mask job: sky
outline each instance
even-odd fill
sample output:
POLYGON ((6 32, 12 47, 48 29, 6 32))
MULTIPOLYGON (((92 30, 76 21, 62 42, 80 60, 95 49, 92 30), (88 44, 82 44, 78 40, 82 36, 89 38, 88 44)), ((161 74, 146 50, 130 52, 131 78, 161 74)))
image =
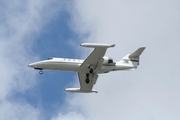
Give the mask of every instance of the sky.
POLYGON ((119 0, 101 0, 97 1, 93 0, 74 0, 70 1, 56 0, 49 0, 45 1, 41 0, 14 0, 10 2, 5 0, 0 0, 0 69, 1 73, 0 78, 0 119, 5 120, 13 119, 14 120, 24 119, 29 120, 70 120, 100 120, 112 119, 135 120, 158 120, 160 119, 167 120, 171 119, 176 120, 180 120, 180 85, 179 68, 180 64, 178 61, 180 58, 178 51, 180 51, 179 44, 180 34, 180 2, 177 0, 153 0, 149 1, 139 0, 135 1, 131 0, 127 1, 119 0), (114 61, 118 61, 127 54, 133 52, 140 47, 147 47, 141 57, 139 68, 135 71, 118 71, 100 75, 94 89, 100 91, 96 94, 80 94, 68 93, 64 91, 65 88, 74 87, 79 87, 79 81, 76 73, 72 72, 55 71, 45 70, 43 75, 39 75, 40 72, 26 66, 30 63, 50 57, 75 58, 85 59, 90 53, 92 49, 80 47, 79 44, 85 42, 92 42, 99 43, 116 44, 116 47, 108 49, 106 55, 114 59, 114 61))

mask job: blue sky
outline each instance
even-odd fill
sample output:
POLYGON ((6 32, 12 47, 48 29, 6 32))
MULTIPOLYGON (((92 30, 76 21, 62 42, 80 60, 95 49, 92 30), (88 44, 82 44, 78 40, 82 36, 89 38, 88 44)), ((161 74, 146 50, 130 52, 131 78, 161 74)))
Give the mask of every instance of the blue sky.
MULTIPOLYGON (((40 37, 38 38, 38 42, 34 43, 35 45, 35 49, 33 50, 37 51, 39 51, 35 53, 40 55, 41 59, 45 59, 49 57, 56 57, 71 58, 75 58, 77 57, 76 53, 76 49, 70 45, 69 44, 70 40, 72 40, 76 41, 76 45, 79 45, 80 41, 74 31, 72 31, 69 25, 70 19, 70 15, 67 10, 62 12, 60 12, 56 18, 52 18, 54 19, 44 27, 42 33, 40 33, 40 37)), ((38 77, 41 82, 39 83, 38 90, 40 95, 38 96, 40 97, 42 106, 46 113, 50 114, 49 118, 60 107, 64 105, 65 99, 64 99, 66 94, 64 91, 65 88, 71 81, 74 82, 74 76, 76 76, 76 73, 69 72, 51 71, 44 71, 45 74, 39 77, 38 77)))
MULTIPOLYGON (((6 18, 1 18, 1 26, 6 25, 4 27, 5 33, 3 33, 3 27, 1 30, 2 37, 1 40, 6 38, 6 34, 11 33, 8 31, 18 31, 18 27, 28 26, 25 29, 25 33, 27 30, 27 34, 22 32, 20 37, 24 36, 22 39, 22 44, 16 45, 15 44, 15 48, 20 47, 26 47, 21 50, 25 50, 24 53, 29 57, 26 59, 33 58, 27 62, 19 68, 26 69, 28 64, 35 61, 40 60, 46 59, 49 57, 80 58, 81 56, 76 53, 76 48, 73 47, 71 43, 74 42, 73 44, 78 45, 82 42, 79 40, 78 36, 71 28, 69 23, 71 22, 71 16, 68 10, 65 6, 70 3, 58 1, 49 1, 43 6, 38 6, 38 10, 33 8, 37 5, 35 1, 30 2, 26 1, 22 7, 20 1, 14 1, 14 3, 9 3, 5 1, 1 1, 1 7, 4 3, 4 6, 1 10, 1 14, 6 18), (31 14, 33 15, 28 18, 30 19, 26 19, 26 14, 30 14, 34 10, 35 13, 31 14), (7 19, 13 19, 14 17, 14 22, 13 20, 11 24, 7 19), (23 20, 29 20, 33 23, 27 23, 23 20), (16 14, 20 14, 20 18, 16 18, 16 14), (24 6, 30 6, 30 8, 24 8, 24 6), (17 24, 17 27, 13 25, 13 24, 17 24), (37 11, 42 8, 42 11, 37 11), (9 25, 9 28, 5 27, 9 25)), ((35 80, 33 80, 34 84, 28 88, 26 88, 23 90, 17 90, 10 92, 6 98, 9 101, 13 103, 18 103, 22 101, 23 102, 35 108, 39 108, 41 111, 40 116, 43 115, 43 119, 50 119, 60 108, 64 106, 65 102, 66 94, 64 91, 65 87, 72 85, 76 76, 76 73, 69 72, 51 71, 44 71, 44 74, 42 76, 37 73, 39 72, 29 68, 28 72, 32 72, 35 80)), ((12 36, 16 36, 17 32, 12 32, 12 36)), ((9 43, 13 43, 13 41, 9 39, 9 43)), ((13 55, 13 50, 9 52, 13 55)), ((18 59, 23 59, 23 55, 18 59)), ((4 120, 7 117, 2 117, 2 113, 1 116, 4 120)), ((37 1, 38 3, 43 1, 37 1)), ((15 87, 11 89, 16 89, 15 87)), ((28 77, 24 79, 28 79, 28 77)), ((4 43, 5 48, 6 47, 4 43)))
MULTIPOLYGON (((37 41, 33 43, 33 50, 35 54, 39 56, 41 60, 46 59, 49 57, 76 58, 81 56, 76 54, 77 53, 76 48, 72 47, 70 43, 72 40, 75 41, 75 45, 79 46, 81 42, 78 37, 78 36, 71 28, 69 24, 71 19, 71 16, 69 12, 65 9, 63 11, 58 13, 54 18, 45 25, 43 27, 37 38, 37 41)), ((38 97, 36 94, 36 98, 32 98, 35 96, 31 96, 32 92, 35 92, 33 88, 31 92, 30 92, 24 96, 23 97, 33 105, 37 106, 36 107, 40 105, 42 107, 43 111, 47 118, 48 119, 60 108, 65 104, 66 92, 65 94, 64 89, 68 86, 69 86, 70 82, 74 82, 74 76, 76 76, 76 73, 71 72, 51 71, 44 71, 44 74, 38 76, 39 83, 36 87, 36 92, 38 93, 38 97)))
POLYGON ((180 19, 179 15, 180 11, 180 2, 176 0, 156 0, 146 1, 140 0, 136 1, 102 0, 81 0, 75 1, 49 0, 45 1, 41 0, 33 0, 29 1, 19 0, 10 1, 2 0, 0 2, 0 59, 0 72, 1 70, 0 80, 1 84, 0 89, 0 119, 5 120, 13 119, 14 120, 24 119, 29 120, 72 120, 70 119, 79 120, 119 119, 128 120, 157 120, 161 119, 166 120, 172 119, 179 120, 180 104, 180 92, 179 69, 180 63, 177 61, 180 57, 178 54, 179 49, 180 29, 180 19), (28 64, 39 60, 43 60, 49 57, 82 58, 86 58, 92 49, 83 48, 78 45, 83 42, 114 43, 117 45, 112 49, 108 49, 106 56, 112 57, 114 61, 118 61, 124 56, 142 46, 148 47, 141 56, 139 68, 135 71, 121 72, 113 72, 108 74, 100 75, 94 88, 98 90, 98 94, 76 94, 64 92, 64 88, 73 87, 79 87, 79 82, 76 73, 70 72, 54 71, 46 70, 43 75, 39 75, 39 71, 27 67, 28 64))

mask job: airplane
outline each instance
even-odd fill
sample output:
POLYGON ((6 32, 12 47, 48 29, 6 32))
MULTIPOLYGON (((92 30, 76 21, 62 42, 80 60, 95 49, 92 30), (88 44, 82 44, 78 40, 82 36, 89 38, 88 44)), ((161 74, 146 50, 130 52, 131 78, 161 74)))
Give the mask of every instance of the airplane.
POLYGON ((140 56, 146 47, 141 47, 134 52, 130 54, 128 54, 119 61, 118 62, 114 62, 112 58, 105 56, 104 56, 106 52, 107 48, 110 48, 115 46, 115 44, 111 44, 93 43, 83 43, 79 45, 81 46, 90 48, 94 48, 94 49, 90 55, 84 60, 77 59, 61 58, 49 58, 46 60, 35 62, 28 65, 28 66, 40 71, 39 72, 42 76, 44 68, 45 69, 52 70, 56 70, 71 71, 78 72, 79 81, 80 85, 80 88, 67 88, 64 90, 68 92, 87 93, 93 93, 91 92, 97 93, 98 91, 93 89, 94 84, 95 85, 98 78, 99 74, 106 73, 113 71, 126 70, 134 70, 138 67, 139 63, 140 56))

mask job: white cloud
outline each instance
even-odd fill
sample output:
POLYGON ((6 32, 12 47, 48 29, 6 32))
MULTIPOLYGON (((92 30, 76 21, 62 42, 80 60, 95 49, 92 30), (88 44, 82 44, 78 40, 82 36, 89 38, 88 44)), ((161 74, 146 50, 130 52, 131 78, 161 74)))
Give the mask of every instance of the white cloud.
MULTIPOLYGON (((116 47, 112 49, 108 49, 107 55, 114 58, 117 61, 121 59, 125 54, 133 52, 136 49, 141 46, 146 46, 147 48, 142 55, 140 66, 137 71, 123 72, 118 72, 102 75, 100 75, 95 88, 99 90, 99 94, 75 94, 73 98, 70 99, 70 106, 78 107, 82 111, 80 117, 84 115, 86 119, 91 119, 96 120, 103 119, 144 120, 156 120, 160 119, 167 120, 171 119, 175 120, 179 120, 180 116, 179 114, 180 110, 180 97, 179 92, 180 88, 179 73, 178 75, 179 67, 179 58, 178 51, 180 51, 179 47, 180 31, 179 14, 180 10, 178 6, 180 3, 177 1, 158 0, 154 1, 144 1, 140 0, 136 1, 121 1, 115 0, 111 1, 105 0, 101 0, 97 1, 93 0, 79 1, 75 1, 76 7, 72 10, 73 18, 73 27, 82 37, 84 42, 116 43, 116 47)), ((56 119, 65 118, 61 114, 56 119)), ((74 112, 79 114, 75 108, 74 112)), ((64 115, 68 117, 68 112, 64 115)))
POLYGON ((49 1, 37 0, 26 1, 22 0, 18 0, 8 1, 4 0, 0 2, 0 43, 1 41, 0 48, 0 69, 1 73, 0 78, 1 83, 0 92, 0 119, 5 120, 14 119, 12 120, 21 119, 31 119, 35 120, 37 119, 41 119, 41 110, 32 106, 21 98, 16 97, 16 100, 13 99, 13 95, 17 93, 22 93, 32 87, 36 86, 36 77, 32 70, 27 67, 29 63, 38 59, 38 56, 34 56, 32 49, 33 42, 37 39, 38 33, 42 30, 44 25, 48 23, 62 8, 63 2, 58 1, 54 0, 55 1, 47 0, 49 1))
POLYGON ((44 117, 40 116, 40 111, 36 108, 33 107, 26 103, 20 102, 22 103, 15 103, 3 100, 3 102, 1 102, 0 117, 0 119, 5 120, 11 120, 9 119, 18 120, 22 119, 31 120, 38 120, 43 118, 44 117))
POLYGON ((75 112, 69 112, 65 114, 59 113, 58 116, 52 118, 51 120, 72 120, 70 119, 77 120, 85 120, 84 116, 82 114, 75 112))

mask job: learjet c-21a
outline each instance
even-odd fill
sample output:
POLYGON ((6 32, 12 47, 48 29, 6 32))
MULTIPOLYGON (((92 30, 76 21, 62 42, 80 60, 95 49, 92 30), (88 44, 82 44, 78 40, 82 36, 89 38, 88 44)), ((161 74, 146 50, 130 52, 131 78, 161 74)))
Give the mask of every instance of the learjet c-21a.
POLYGON ((49 58, 46 60, 35 62, 28 65, 28 66, 38 70, 40 70, 39 74, 43 74, 43 70, 45 69, 52 70, 58 70, 71 71, 78 72, 78 75, 80 84, 80 88, 69 88, 65 89, 65 91, 72 92, 89 93, 93 92, 97 93, 98 91, 93 89, 93 85, 97 82, 98 74, 112 72, 110 71, 127 70, 135 70, 139 64, 140 54, 144 51, 145 47, 141 47, 131 54, 128 54, 124 57, 118 62, 114 62, 111 58, 104 56, 106 52, 107 48, 114 47, 115 45, 116 44, 108 45, 110 44, 90 43, 84 43, 80 45, 84 47, 94 48, 93 52, 84 60, 75 59, 59 58, 49 58))

